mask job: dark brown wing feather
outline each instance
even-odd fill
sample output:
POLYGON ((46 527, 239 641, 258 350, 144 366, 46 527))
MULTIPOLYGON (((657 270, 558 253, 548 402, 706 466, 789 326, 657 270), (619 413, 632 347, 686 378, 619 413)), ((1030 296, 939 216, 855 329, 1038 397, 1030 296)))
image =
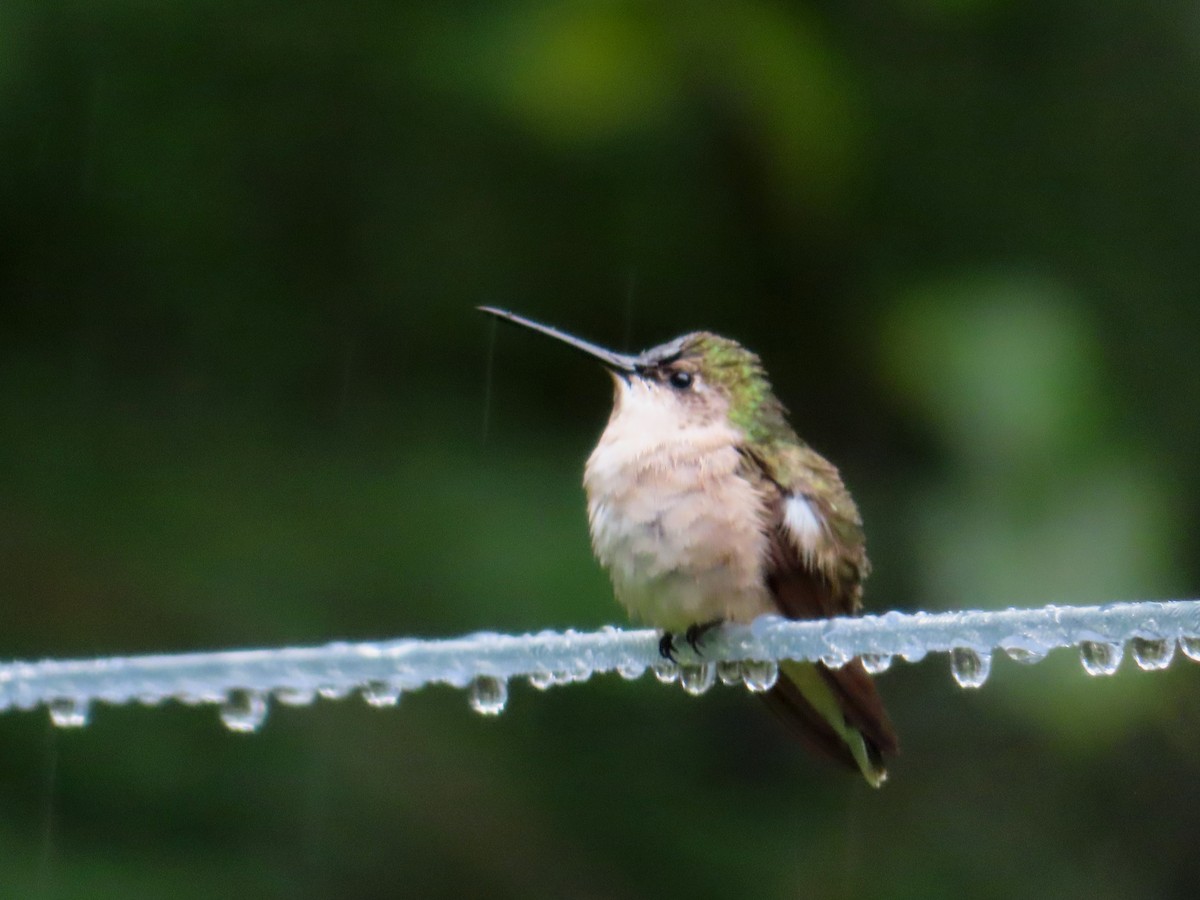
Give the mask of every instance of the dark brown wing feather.
MULTIPOLYGON (((806 565, 783 523, 784 492, 774 483, 776 493, 770 512, 767 576, 768 584, 781 613, 788 618, 809 619, 857 613, 861 585, 857 576, 853 583, 834 586, 832 579, 806 565)), ((874 756, 893 755, 899 752, 898 738, 872 681, 859 660, 855 659, 839 669, 831 669, 818 663, 816 667, 837 697, 847 721, 863 734, 874 756)), ((768 704, 801 727, 813 732, 812 720, 816 711, 805 700, 803 711, 792 694, 802 696, 794 684, 782 679, 768 695, 768 704)), ((838 746, 836 752, 829 753, 827 736, 813 735, 812 743, 835 759, 855 765, 845 746, 829 726, 824 726, 838 746)))

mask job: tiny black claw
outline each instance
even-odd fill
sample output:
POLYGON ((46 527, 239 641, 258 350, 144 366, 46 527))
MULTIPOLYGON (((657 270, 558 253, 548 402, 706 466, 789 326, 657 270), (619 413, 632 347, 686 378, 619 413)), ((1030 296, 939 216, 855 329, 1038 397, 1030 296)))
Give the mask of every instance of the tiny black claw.
POLYGON ((690 625, 686 630, 685 635, 685 639, 693 651, 697 656, 701 656, 702 653, 699 647, 699 643, 705 636, 709 632, 722 624, 722 620, 718 619, 703 623, 698 623, 690 625))
POLYGON ((666 630, 660 638, 658 647, 660 656, 672 662, 676 662, 674 646, 674 635, 670 632, 666 630))

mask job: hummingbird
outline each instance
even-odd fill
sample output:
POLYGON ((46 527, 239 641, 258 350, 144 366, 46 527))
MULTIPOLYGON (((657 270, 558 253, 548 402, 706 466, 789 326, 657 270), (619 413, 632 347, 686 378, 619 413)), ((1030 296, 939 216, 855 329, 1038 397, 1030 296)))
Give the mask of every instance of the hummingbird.
MULTIPOLYGON (((613 376, 614 400, 610 418, 583 471, 593 552, 610 577, 617 599, 633 618, 663 631, 659 652, 673 660, 680 635, 696 652, 705 633, 723 623, 748 623, 764 613, 806 620, 861 612, 863 583, 870 570, 860 514, 836 467, 801 440, 789 423, 758 356, 734 340, 699 330, 634 355, 615 352, 500 308, 479 307, 485 313, 559 341, 597 360, 613 376)), ((886 780, 885 758, 898 752, 898 739, 869 674, 857 658, 836 670, 818 662, 782 661, 778 681, 763 695, 775 712, 814 750, 860 772, 873 787, 886 780)))

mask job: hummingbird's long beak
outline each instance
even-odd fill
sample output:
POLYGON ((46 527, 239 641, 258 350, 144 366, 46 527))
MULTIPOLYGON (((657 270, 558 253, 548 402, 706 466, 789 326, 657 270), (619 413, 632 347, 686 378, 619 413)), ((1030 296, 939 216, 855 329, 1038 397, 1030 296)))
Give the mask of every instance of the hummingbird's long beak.
POLYGON ((482 306, 478 310, 500 319, 529 329, 560 341, 600 361, 604 366, 612 371, 623 374, 635 374, 639 369, 640 358, 611 351, 546 325, 525 318, 508 311, 490 307, 482 306))

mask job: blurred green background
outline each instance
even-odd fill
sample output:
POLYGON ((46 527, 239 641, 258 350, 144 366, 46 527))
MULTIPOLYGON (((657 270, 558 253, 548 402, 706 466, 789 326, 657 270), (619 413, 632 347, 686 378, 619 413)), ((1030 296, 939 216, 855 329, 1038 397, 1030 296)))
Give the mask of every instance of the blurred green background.
MULTIPOLYGON (((489 323, 473 306, 504 305, 621 349, 637 349, 699 327, 731 335, 760 351, 800 433, 839 464, 865 515, 874 564, 867 609, 940 609, 1187 596, 1197 585, 1200 512, 1200 303, 1200 19, 1193 2, 922 0, 674 5, 649 2, 241 3, 5 0, 0 18, 0 657, 69 656, 602 625, 623 619, 588 548, 580 469, 609 412, 607 379, 565 350, 489 323)), ((1089 679, 1069 651, 1032 667, 1000 659, 982 691, 957 690, 943 656, 896 667, 879 681, 905 745, 882 792, 805 754, 756 702, 728 688, 703 697, 610 676, 543 694, 514 684, 507 713, 492 721, 470 713, 462 692, 429 688, 382 712, 355 700, 274 711, 257 736, 228 733, 210 708, 101 708, 80 732, 54 732, 41 712, 0 715, 0 896, 41 898, 867 896, 1193 897, 1200 872, 1200 668, 1181 657, 1167 672, 1089 679)))

